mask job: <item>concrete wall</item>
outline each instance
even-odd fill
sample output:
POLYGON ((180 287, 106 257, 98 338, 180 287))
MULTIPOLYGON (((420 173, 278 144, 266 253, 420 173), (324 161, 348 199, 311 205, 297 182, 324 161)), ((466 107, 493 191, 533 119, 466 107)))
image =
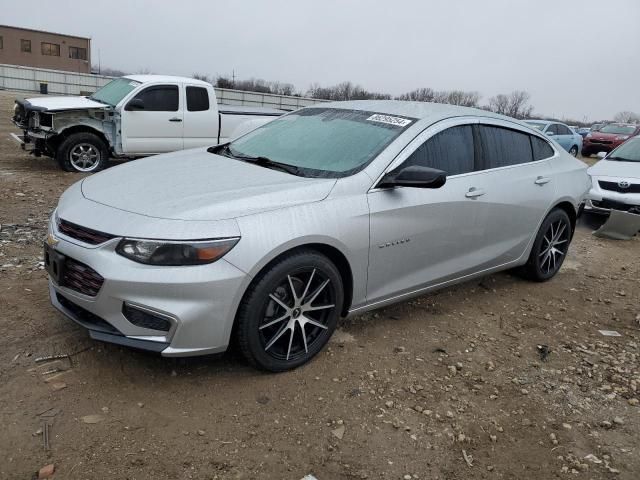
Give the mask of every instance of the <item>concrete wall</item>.
MULTIPOLYGON (((87 95, 94 92, 114 78, 112 77, 33 68, 0 64, 0 89, 28 92, 40 92, 40 83, 45 83, 49 94, 60 95, 87 95)), ((230 89, 215 88, 218 103, 222 105, 259 106, 275 108, 289 111, 326 101, 317 99, 243 91, 230 89)))
POLYGON ((8 64, 51 69, 82 73, 91 73, 91 63, 90 39, 66 35, 12 27, 0 25, 0 37, 2 37, 2 48, 0 48, 0 64, 8 64), (71 58, 70 47, 85 49, 86 59, 71 58), (45 51, 57 53, 58 49, 60 55, 43 55, 43 43, 57 45, 60 49, 45 48, 45 51), (30 40, 30 52, 22 50, 22 40, 30 40))

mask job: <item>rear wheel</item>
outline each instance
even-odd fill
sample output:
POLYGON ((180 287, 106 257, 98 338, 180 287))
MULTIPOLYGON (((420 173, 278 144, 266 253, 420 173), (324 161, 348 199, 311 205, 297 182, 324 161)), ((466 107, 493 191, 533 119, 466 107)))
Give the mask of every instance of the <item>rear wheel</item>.
POLYGON ((575 157, 577 157, 578 153, 578 146, 574 145, 569 151, 569 154, 575 157))
POLYGON ((87 132, 78 132, 70 135, 62 141, 57 151, 56 156, 60 166, 63 170, 73 172, 84 172, 82 173, 96 172, 106 167, 109 159, 109 151, 103 140, 95 134, 87 132))
POLYGON ((569 217, 565 211, 560 209, 555 209, 546 217, 539 230, 537 235, 528 261, 521 270, 523 276, 531 280, 540 282, 549 280, 555 276, 561 267, 567 252, 572 236, 572 226, 569 217))
POLYGON ((238 343, 243 354, 252 365, 261 369, 277 372, 293 369, 307 362, 323 349, 335 328, 341 312, 344 299, 342 279, 335 265, 326 257, 312 250, 304 250, 284 256, 257 277, 246 293, 238 312, 236 331, 238 343))

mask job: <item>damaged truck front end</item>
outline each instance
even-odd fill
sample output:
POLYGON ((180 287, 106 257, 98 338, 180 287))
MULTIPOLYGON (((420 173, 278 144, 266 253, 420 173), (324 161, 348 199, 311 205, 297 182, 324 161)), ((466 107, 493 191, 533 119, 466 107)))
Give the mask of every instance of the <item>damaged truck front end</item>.
MULTIPOLYGON (((60 106, 60 108, 50 108, 36 103, 40 98, 27 100, 17 99, 14 106, 13 123, 22 131, 22 135, 10 134, 20 144, 23 149, 38 157, 43 155, 57 159, 62 167, 66 170, 81 170, 75 167, 74 158, 79 159, 83 154, 83 150, 66 148, 70 137, 86 138, 84 149, 91 151, 99 156, 108 158, 113 152, 112 146, 118 145, 117 134, 119 127, 119 114, 110 106, 90 102, 95 105, 60 106), (81 133, 85 136, 78 137, 81 133)), ((43 103, 54 98, 43 99, 43 103)))

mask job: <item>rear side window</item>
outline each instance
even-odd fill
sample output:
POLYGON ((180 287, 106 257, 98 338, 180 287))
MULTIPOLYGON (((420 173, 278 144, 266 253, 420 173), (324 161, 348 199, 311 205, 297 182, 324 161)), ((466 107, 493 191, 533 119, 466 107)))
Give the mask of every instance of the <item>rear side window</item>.
POLYGON ((548 158, 552 157, 555 153, 552 147, 544 140, 538 137, 531 136, 531 143, 533 151, 533 155, 534 161, 542 160, 548 158))
POLYGON ((569 128, 563 125, 558 124, 557 126, 558 134, 561 135, 572 135, 572 133, 569 129, 569 128))
POLYGON ((518 131, 505 128, 483 125, 479 125, 479 134, 482 153, 477 170, 482 170, 503 167, 531 162, 533 158, 531 143, 529 135, 518 131))
POLYGON ((556 124, 552 124, 547 128, 546 133, 548 133, 559 134, 558 125, 556 124))
POLYGON ((448 176, 471 172, 474 170, 474 147, 472 127, 468 125, 451 127, 433 136, 419 147, 406 161, 404 165, 409 166, 416 165, 438 169, 446 172, 448 176))
POLYGON ((134 97, 140 99, 144 102, 144 111, 178 111, 179 107, 179 97, 178 86, 174 85, 162 85, 158 86, 152 86, 147 88, 134 97))
POLYGON ((186 91, 187 111, 204 111, 209 110, 209 98, 208 93, 206 88, 201 87, 197 87, 187 86, 186 91))

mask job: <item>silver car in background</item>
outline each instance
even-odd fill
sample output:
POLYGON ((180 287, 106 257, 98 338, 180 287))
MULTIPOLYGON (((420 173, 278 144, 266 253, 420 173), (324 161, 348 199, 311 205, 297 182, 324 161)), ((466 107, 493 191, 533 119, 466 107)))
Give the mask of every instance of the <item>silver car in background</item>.
POLYGON ((389 101, 359 101, 325 104, 292 112, 227 144, 167 154, 112 168, 76 183, 63 194, 50 223, 45 253, 52 304, 67 316, 86 327, 93 338, 179 357, 225 351, 233 336, 251 365, 276 372, 294 368, 308 361, 325 346, 340 316, 356 314, 496 271, 517 268, 535 282, 549 280, 559 271, 572 238, 577 210, 590 186, 585 165, 554 145, 540 132, 512 119, 480 110, 436 104, 389 101))

